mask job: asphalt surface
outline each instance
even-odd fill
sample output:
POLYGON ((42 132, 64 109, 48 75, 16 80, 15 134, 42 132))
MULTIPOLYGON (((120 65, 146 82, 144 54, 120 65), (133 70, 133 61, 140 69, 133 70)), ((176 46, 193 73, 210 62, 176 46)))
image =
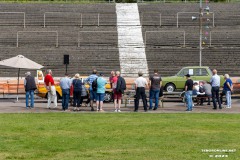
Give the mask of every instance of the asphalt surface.
MULTIPOLYGON (((59 112, 80 113, 97 113, 96 108, 94 103, 94 105, 95 111, 89 111, 92 109, 89 107, 82 107, 81 106, 80 111, 73 111, 73 107, 71 106, 70 106, 68 111, 62 111, 61 102, 59 103, 57 108, 54 108, 48 109, 47 106, 47 100, 45 99, 36 99, 35 102, 35 107, 32 109, 26 109, 25 104, 25 99, 21 99, 17 102, 16 99, 0 99, 0 113, 38 113, 59 112)), ((213 109, 212 102, 211 105, 207 105, 207 102, 203 103, 205 104, 201 106, 200 105, 196 105, 193 107, 193 111, 191 113, 240 113, 240 99, 232 99, 232 108, 226 108, 226 104, 225 106, 224 104, 222 109, 213 110, 212 107, 213 109)), ((156 110, 155 111, 151 110, 146 113, 190 113, 186 111, 185 112, 186 108, 183 102, 164 102, 164 108, 160 107, 156 110)), ((134 108, 134 106, 133 102, 129 103, 131 104, 127 103, 127 108, 123 103, 121 109, 122 112, 118 114, 133 112, 134 108)), ((115 109, 113 103, 104 103, 103 107, 104 113, 113 113, 115 109)), ((142 103, 140 103, 139 110, 138 112, 145 113, 143 109, 142 103)), ((53 107, 53 103, 52 106, 53 107)))

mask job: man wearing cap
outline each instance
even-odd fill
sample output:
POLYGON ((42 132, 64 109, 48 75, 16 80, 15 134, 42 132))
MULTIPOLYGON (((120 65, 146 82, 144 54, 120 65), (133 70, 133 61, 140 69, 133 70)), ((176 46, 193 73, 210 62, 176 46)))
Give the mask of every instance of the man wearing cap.
POLYGON ((62 109, 65 110, 63 111, 68 110, 68 106, 70 95, 71 79, 69 78, 67 73, 66 72, 65 77, 60 80, 60 85, 62 92, 62 109))
POLYGON ((145 88, 148 88, 148 83, 146 79, 142 77, 143 75, 144 74, 140 71, 141 72, 138 72, 139 77, 135 80, 136 97, 135 102, 135 108, 134 112, 138 112, 139 103, 140 95, 142 98, 143 103, 144 111, 147 112, 147 103, 145 91, 145 88))
POLYGON ((24 85, 26 93, 26 106, 27 110, 29 106, 29 108, 34 108, 34 93, 35 89, 37 89, 34 77, 30 75, 32 74, 30 72, 26 72, 28 73, 25 73, 26 77, 24 81, 24 85), (29 95, 31 100, 30 107, 29 105, 29 95))
POLYGON ((216 100, 216 98, 219 105, 219 109, 222 109, 221 104, 221 102, 219 96, 220 80, 220 76, 217 75, 217 70, 215 69, 213 69, 213 75, 210 81, 210 82, 212 86, 212 97, 213 105, 213 109, 217 109, 216 100))
POLYGON ((185 94, 187 102, 187 110, 185 111, 192 111, 193 101, 192 103, 192 98, 193 84, 193 80, 191 79, 189 74, 187 74, 186 76, 185 74, 187 81, 186 79, 185 88, 185 94))

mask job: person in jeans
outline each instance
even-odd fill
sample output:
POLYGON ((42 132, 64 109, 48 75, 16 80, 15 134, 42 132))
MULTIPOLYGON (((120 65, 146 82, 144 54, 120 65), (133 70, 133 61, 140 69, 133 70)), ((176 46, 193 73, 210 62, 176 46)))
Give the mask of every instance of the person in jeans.
POLYGON ((50 109, 51 102, 53 99, 54 103, 54 108, 57 108, 57 97, 56 90, 54 82, 52 75, 52 72, 49 68, 47 71, 47 74, 44 79, 45 85, 48 91, 48 101, 47 108, 50 109))
POLYGON ((32 74, 30 72, 26 72, 28 73, 25 73, 26 77, 24 81, 24 85, 26 93, 26 106, 27 110, 29 106, 29 108, 34 108, 34 93, 35 89, 37 89, 34 77, 30 75, 32 74), (29 97, 30 95, 30 101, 31 99, 30 107, 29 104, 29 97))
POLYGON ((71 80, 68 76, 68 75, 66 72, 64 79, 63 77, 60 81, 60 85, 62 92, 62 109, 63 111, 68 110, 68 105, 70 96, 71 80))
POLYGON ((149 98, 150 105, 149 110, 151 110, 153 105, 153 99, 155 99, 155 106, 153 110, 157 110, 159 101, 159 97, 160 89, 162 85, 162 80, 159 74, 158 75, 158 70, 154 70, 154 74, 150 76, 149 81, 150 79, 150 97, 149 95, 150 99, 149 98))
POLYGON ((231 108, 231 93, 233 89, 232 85, 233 86, 231 79, 230 79, 228 74, 225 74, 224 77, 225 81, 224 85, 224 89, 226 92, 226 97, 227 107, 225 108, 231 108))
POLYGON ((77 73, 75 76, 75 78, 72 82, 73 88, 73 100, 74 98, 73 103, 74 111, 78 110, 79 112, 80 108, 79 108, 80 106, 81 98, 82 84, 82 80, 80 78, 80 74, 77 73))
POLYGON ((93 81, 97 78, 99 77, 95 74, 97 74, 97 70, 95 68, 92 73, 85 81, 86 82, 90 85, 89 91, 90 95, 90 103, 91 111, 94 111, 93 105, 93 101, 96 100, 96 91, 93 91, 92 86, 93 81))
POLYGON ((148 88, 148 83, 146 79, 142 77, 143 75, 144 74, 140 71, 141 72, 138 72, 139 77, 135 80, 136 97, 135 102, 135 108, 134 112, 137 112, 139 107, 139 101, 141 95, 143 103, 144 111, 147 112, 147 103, 145 91, 145 88, 148 88))
POLYGON ((212 97, 213 105, 213 109, 217 109, 216 100, 217 100, 219 107, 219 109, 222 109, 221 102, 219 96, 220 80, 220 76, 217 75, 217 70, 215 69, 213 69, 213 75, 210 81, 210 82, 212 86, 212 97))
POLYGON ((185 74, 187 81, 186 79, 185 88, 185 95, 187 102, 187 110, 185 111, 192 111, 193 103, 192 99, 193 89, 193 81, 188 73, 186 76, 185 74))
POLYGON ((97 91, 96 96, 97 94, 96 99, 96 101, 97 111, 101 111, 99 112, 103 111, 103 104, 105 93, 105 88, 106 90, 105 86, 107 83, 106 79, 103 78, 103 74, 101 72, 100 75, 97 80, 97 91))

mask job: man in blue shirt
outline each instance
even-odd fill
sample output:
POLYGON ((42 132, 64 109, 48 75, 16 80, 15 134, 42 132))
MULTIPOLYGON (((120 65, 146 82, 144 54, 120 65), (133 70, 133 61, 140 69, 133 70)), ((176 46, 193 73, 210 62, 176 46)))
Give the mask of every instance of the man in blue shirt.
POLYGON ((93 91, 92 86, 93 81, 97 78, 99 77, 95 74, 97 74, 97 70, 95 68, 92 73, 85 81, 86 82, 90 85, 89 92, 90 90, 90 101, 91 111, 94 111, 93 105, 93 101, 96 100, 96 91, 93 91))
POLYGON ((220 80, 220 76, 217 75, 217 70, 215 69, 213 69, 213 75, 210 81, 210 82, 212 86, 212 95, 213 107, 214 105, 213 109, 217 109, 216 100, 216 98, 219 105, 219 109, 222 109, 221 104, 221 102, 219 96, 220 80))
POLYGON ((103 111, 103 104, 105 93, 105 88, 106 90, 105 86, 107 83, 106 79, 103 78, 103 74, 101 73, 100 72, 100 76, 97 80, 97 92, 96 101, 97 111, 103 111))
POLYGON ((226 80, 224 84, 224 90, 226 93, 226 97, 227 107, 225 108, 231 108, 231 93, 233 89, 232 84, 232 83, 231 79, 230 79, 228 74, 225 74, 224 77, 225 81, 226 80))
POLYGON ((62 109, 65 110, 63 111, 68 110, 68 106, 70 94, 70 88, 72 83, 70 78, 69 78, 67 73, 66 72, 65 77, 60 80, 60 86, 62 90, 62 109))

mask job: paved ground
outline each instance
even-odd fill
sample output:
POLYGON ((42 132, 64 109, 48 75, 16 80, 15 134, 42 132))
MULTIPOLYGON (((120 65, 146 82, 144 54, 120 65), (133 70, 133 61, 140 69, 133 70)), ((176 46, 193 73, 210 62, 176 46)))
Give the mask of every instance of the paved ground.
MULTIPOLYGON (((0 99, 0 113, 36 113, 57 112, 63 112, 61 109, 61 103, 58 103, 58 108, 54 109, 47 109, 46 107, 47 105, 46 100, 36 100, 35 107, 34 109, 26 109, 25 107, 25 103, 24 99, 19 100, 17 103, 15 99, 0 99)), ((240 99, 233 99, 232 106, 232 108, 228 109, 224 104, 223 106, 224 108, 220 110, 221 109, 214 110, 212 109, 212 105, 205 105, 208 103, 206 103, 202 106, 196 106, 194 107, 192 112, 190 113, 240 113, 240 99)), ((182 102, 164 102, 164 108, 159 108, 158 110, 154 111, 148 111, 148 113, 185 113, 186 108, 182 102)), ((105 112, 109 113, 114 112, 114 110, 113 103, 104 103, 104 107, 103 108, 105 112)), ((133 112, 134 109, 133 102, 126 107, 125 108, 123 104, 121 109, 122 113, 127 112, 133 112)), ((77 112, 80 113, 93 113, 90 111, 90 107, 81 107, 81 111, 77 112)), ((139 112, 143 112, 143 108, 140 104, 139 111, 139 112)), ((66 112, 73 112, 73 107, 69 107, 70 110, 66 112)), ((95 110, 94 113, 96 112, 95 110)))

